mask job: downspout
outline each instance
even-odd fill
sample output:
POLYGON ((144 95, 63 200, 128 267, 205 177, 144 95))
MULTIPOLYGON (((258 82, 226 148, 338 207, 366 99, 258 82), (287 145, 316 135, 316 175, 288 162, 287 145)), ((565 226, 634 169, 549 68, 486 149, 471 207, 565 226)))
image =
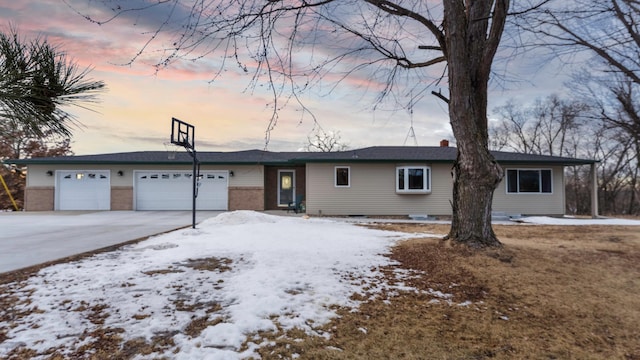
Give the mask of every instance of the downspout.
POLYGON ((591 214, 592 218, 599 218, 598 211, 598 186, 597 179, 596 164, 595 162, 590 165, 591 183, 591 214))

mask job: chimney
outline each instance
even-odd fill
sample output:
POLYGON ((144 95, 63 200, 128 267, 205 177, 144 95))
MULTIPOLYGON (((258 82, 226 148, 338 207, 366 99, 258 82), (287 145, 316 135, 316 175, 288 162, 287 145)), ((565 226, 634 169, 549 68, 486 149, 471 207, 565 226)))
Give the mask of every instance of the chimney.
POLYGON ((440 147, 449 147, 449 141, 446 139, 444 139, 440 141, 440 147))

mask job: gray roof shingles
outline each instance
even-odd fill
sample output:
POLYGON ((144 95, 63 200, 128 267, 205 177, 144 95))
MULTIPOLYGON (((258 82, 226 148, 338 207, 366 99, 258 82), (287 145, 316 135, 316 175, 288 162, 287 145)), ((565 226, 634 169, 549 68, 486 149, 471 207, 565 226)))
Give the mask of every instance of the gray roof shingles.
MULTIPOLYGON (((201 164, 261 164, 270 165, 319 162, 391 162, 408 161, 444 162, 451 163, 456 159, 457 151, 455 147, 376 146, 339 152, 274 152, 258 150, 253 150, 230 152, 198 152, 197 157, 201 164)), ((192 157, 185 151, 177 151, 174 159, 169 159, 169 153, 165 151, 140 151, 119 153, 57 157, 51 157, 11 160, 5 162, 20 164, 155 164, 192 164, 192 157)), ((584 165, 598 162, 594 160, 494 151, 494 156, 499 163, 510 164, 528 164, 584 165)))

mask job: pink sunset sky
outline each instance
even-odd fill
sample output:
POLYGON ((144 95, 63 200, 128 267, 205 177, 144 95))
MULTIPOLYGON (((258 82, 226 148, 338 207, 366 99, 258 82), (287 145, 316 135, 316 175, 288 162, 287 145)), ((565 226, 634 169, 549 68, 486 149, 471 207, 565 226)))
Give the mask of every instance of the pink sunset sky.
MULTIPOLYGON (((0 0, 0 29, 6 32, 12 24, 24 38, 44 37, 64 51, 82 67, 92 67, 90 78, 104 81, 109 89, 100 95, 100 102, 92 106, 93 112, 73 107, 66 110, 75 115, 80 125, 74 131, 72 149, 76 154, 87 154, 147 150, 166 150, 165 144, 169 139, 171 118, 175 117, 195 125, 196 146, 199 151, 227 151, 265 148, 265 135, 271 114, 272 95, 261 86, 250 88, 251 74, 229 71, 212 81, 218 69, 215 61, 208 58, 194 62, 179 61, 156 73, 153 64, 153 46, 132 64, 126 66, 145 44, 154 28, 152 20, 140 19, 134 26, 130 19, 120 19, 101 25, 90 23, 70 7, 93 14, 100 19, 109 18, 111 12, 101 10, 99 1, 79 0, 24 0, 18 1, 0 0)), ((381 105, 374 111, 376 90, 383 86, 370 78, 356 76, 340 83, 333 91, 329 92, 330 84, 322 84, 301 98, 305 106, 312 111, 321 127, 327 131, 339 132, 343 143, 352 148, 380 145, 437 145, 441 139, 453 140, 445 104, 429 94, 434 88, 429 88, 413 106, 413 116, 407 110, 381 105), (412 124, 415 138, 408 137, 412 124)), ((309 115, 302 116, 301 108, 292 101, 282 110, 276 128, 271 132, 267 149, 275 151, 296 151, 304 147, 316 124, 309 115)), ((527 79, 515 82, 492 92, 490 109, 510 98, 522 98, 531 101, 536 96, 545 96, 552 87, 560 87, 561 81, 556 73, 552 82, 527 79)), ((162 44, 163 39, 159 37, 154 44, 162 44)), ((447 84, 440 84, 444 94, 447 84)))

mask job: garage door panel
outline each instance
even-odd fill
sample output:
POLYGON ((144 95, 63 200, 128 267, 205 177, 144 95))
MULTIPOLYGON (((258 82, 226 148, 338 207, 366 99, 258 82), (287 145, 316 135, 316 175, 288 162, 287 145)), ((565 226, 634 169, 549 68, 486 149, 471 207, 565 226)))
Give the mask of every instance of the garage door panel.
POLYGON ((110 210, 110 171, 81 171, 57 171, 56 196, 57 210, 110 210))
MULTIPOLYGON (((161 171, 156 172, 144 171, 137 171, 136 176, 136 210, 192 210, 192 174, 184 171, 161 171)), ((198 210, 228 210, 228 171, 204 171, 199 181, 198 194, 196 205, 198 210)))

